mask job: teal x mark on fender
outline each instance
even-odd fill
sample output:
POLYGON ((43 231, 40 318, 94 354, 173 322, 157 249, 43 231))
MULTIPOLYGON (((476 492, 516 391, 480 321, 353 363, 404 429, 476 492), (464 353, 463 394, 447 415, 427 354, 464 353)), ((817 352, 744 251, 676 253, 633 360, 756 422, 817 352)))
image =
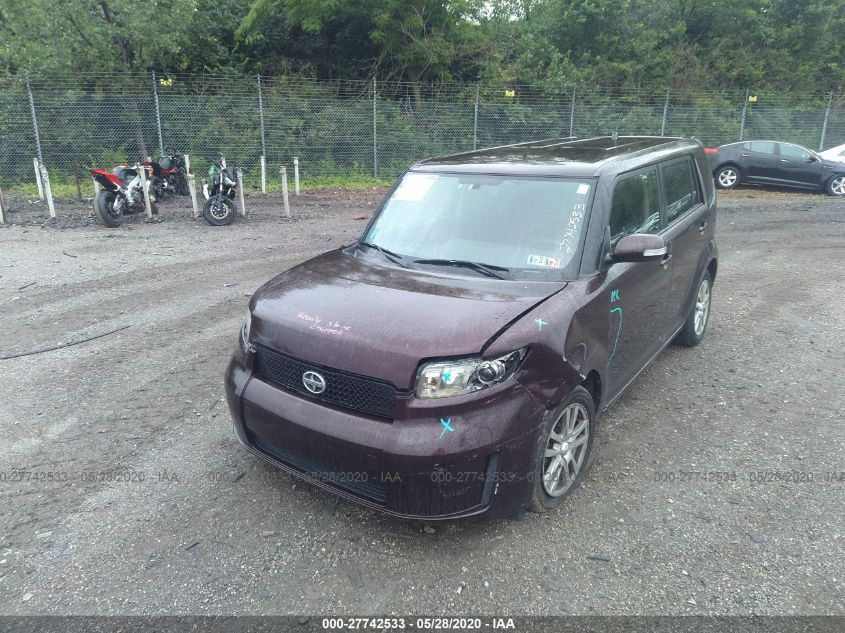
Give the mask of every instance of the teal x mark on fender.
POLYGON ((454 429, 450 426, 452 419, 444 420, 442 417, 440 420, 440 424, 444 427, 440 434, 440 438, 442 438, 447 430, 454 433, 454 429))

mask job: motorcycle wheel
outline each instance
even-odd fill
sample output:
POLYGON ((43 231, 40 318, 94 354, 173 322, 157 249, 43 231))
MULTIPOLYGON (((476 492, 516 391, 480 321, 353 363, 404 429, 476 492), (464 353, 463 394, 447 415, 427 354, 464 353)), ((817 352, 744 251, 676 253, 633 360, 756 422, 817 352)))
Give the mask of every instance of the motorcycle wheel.
POLYGON ((234 220, 236 209, 234 202, 225 196, 216 195, 210 197, 203 206, 203 218, 210 224, 214 226, 223 226, 231 224, 234 220))
POLYGON ((121 211, 115 209, 115 202, 117 197, 114 192, 106 190, 101 190, 97 195, 94 201, 94 208, 101 222, 106 226, 112 228, 118 227, 122 223, 123 215, 121 211))

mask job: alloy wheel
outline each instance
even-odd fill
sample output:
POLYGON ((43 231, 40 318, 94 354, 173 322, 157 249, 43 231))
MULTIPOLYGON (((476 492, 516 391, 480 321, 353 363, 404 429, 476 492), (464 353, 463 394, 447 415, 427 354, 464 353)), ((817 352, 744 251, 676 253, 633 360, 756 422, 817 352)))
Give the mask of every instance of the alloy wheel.
POLYGON ((845 176, 840 176, 833 179, 830 186, 831 190, 833 194, 838 196, 845 195, 845 176))
POLYGON ((738 174, 734 169, 730 168, 725 168, 719 172, 718 176, 718 180, 720 185, 725 188, 729 188, 735 185, 738 179, 738 174))
POLYGON ((704 278, 701 283, 696 297, 694 319, 694 331, 696 336, 700 337, 703 333, 706 326, 709 314, 710 302, 711 296, 709 279, 704 278))
POLYGON ((572 485, 584 465, 590 433, 590 421, 588 412, 582 404, 572 403, 562 411, 552 427, 545 449, 543 465, 543 489, 550 497, 558 497, 564 494, 572 485))

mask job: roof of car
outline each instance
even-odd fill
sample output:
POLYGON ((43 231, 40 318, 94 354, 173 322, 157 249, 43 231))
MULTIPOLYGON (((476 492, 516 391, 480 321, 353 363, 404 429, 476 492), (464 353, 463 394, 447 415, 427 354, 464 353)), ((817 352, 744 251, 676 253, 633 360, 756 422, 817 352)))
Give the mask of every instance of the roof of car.
POLYGON ((426 159, 411 166, 412 171, 493 174, 540 175, 579 177, 597 177, 603 173, 628 171, 639 167, 702 147, 699 141, 692 139, 643 136, 607 136, 583 139, 565 138, 550 139, 497 147, 426 159))

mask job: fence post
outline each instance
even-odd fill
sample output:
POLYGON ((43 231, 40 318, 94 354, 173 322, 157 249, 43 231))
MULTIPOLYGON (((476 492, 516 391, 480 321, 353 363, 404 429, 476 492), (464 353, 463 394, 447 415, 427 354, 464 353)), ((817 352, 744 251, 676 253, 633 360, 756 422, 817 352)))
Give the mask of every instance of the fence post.
POLYGON ((28 75, 28 72, 26 79, 28 96, 36 144, 37 155, 39 163, 43 164, 43 159, 40 135, 37 120, 33 94, 31 88, 28 75))
POLYGON ((154 101, 157 123, 157 128, 160 152, 160 157, 165 155, 164 149, 161 120, 158 95, 157 92, 157 85, 155 72, 154 69, 151 73, 152 77, 154 101))
POLYGON ((2 188, 0 188, 0 225, 4 225, 8 223, 8 217, 4 202, 2 191, 2 188))
POLYGON ((473 150, 477 150, 477 134, 478 122, 479 100, 479 84, 476 84, 476 90, 474 108, 473 136, 473 150))
POLYGON ((831 109, 834 92, 831 90, 829 97, 827 108, 825 112, 821 134, 819 146, 819 151, 822 151, 824 148, 824 144, 829 117, 831 109))
POLYGON ((668 107, 669 105, 670 91, 671 90, 667 89, 664 105, 662 119, 661 131, 660 135, 661 137, 665 135, 665 132, 667 120, 668 107))
POLYGON ((195 175, 189 172, 187 175, 187 179, 192 203, 193 214, 193 218, 196 219, 199 217, 199 211, 197 199, 196 180, 195 175))
POLYGON ((146 168, 142 163, 137 167, 140 173, 142 189, 144 197, 146 209, 146 214, 149 219, 152 219, 152 204, 149 193, 148 182, 146 176, 146 168))
POLYGON ((282 193, 283 197, 283 201, 285 212, 286 217, 289 218, 291 217, 289 204, 288 193, 288 186, 287 177, 286 166, 282 165, 280 168, 280 176, 282 193))
POLYGON ((576 92, 577 86, 573 86, 571 101, 570 125, 569 132, 569 136, 572 137, 574 136, 575 108, 576 100, 576 92))
POLYGON ((749 92, 747 89, 745 93, 745 98, 742 111, 740 128, 739 139, 741 141, 743 140, 746 117, 747 105, 749 96, 749 92))
POLYGON ((261 157, 260 156, 261 174, 261 187, 262 193, 267 193, 266 184, 266 148, 263 97, 261 77, 259 73, 257 76, 258 98, 260 122, 261 157))
POLYGON ((184 154, 185 165, 186 171, 187 173, 191 173, 190 160, 189 156, 188 154, 184 154))
POLYGON ((45 195, 47 200, 50 218, 55 219, 56 215, 52 193, 49 177, 46 167, 42 164, 39 164, 41 175, 43 182, 45 195))
POLYGON ((298 157, 293 157, 294 173, 294 187, 295 195, 299 197, 300 191, 299 166, 298 157))
POLYGON ((40 168, 40 163, 38 158, 34 156, 33 161, 34 172, 36 179, 39 200, 43 200, 45 199, 41 173, 40 168))
POLYGON ((243 185, 243 175, 242 171, 239 166, 235 171, 240 204, 241 209, 240 210, 242 216, 246 216, 243 185))
POLYGON ((372 126, 373 148, 373 174, 374 178, 378 178, 378 166, 377 143, 377 126, 376 122, 377 110, 377 87, 376 78, 373 76, 373 88, 372 111, 372 126))

